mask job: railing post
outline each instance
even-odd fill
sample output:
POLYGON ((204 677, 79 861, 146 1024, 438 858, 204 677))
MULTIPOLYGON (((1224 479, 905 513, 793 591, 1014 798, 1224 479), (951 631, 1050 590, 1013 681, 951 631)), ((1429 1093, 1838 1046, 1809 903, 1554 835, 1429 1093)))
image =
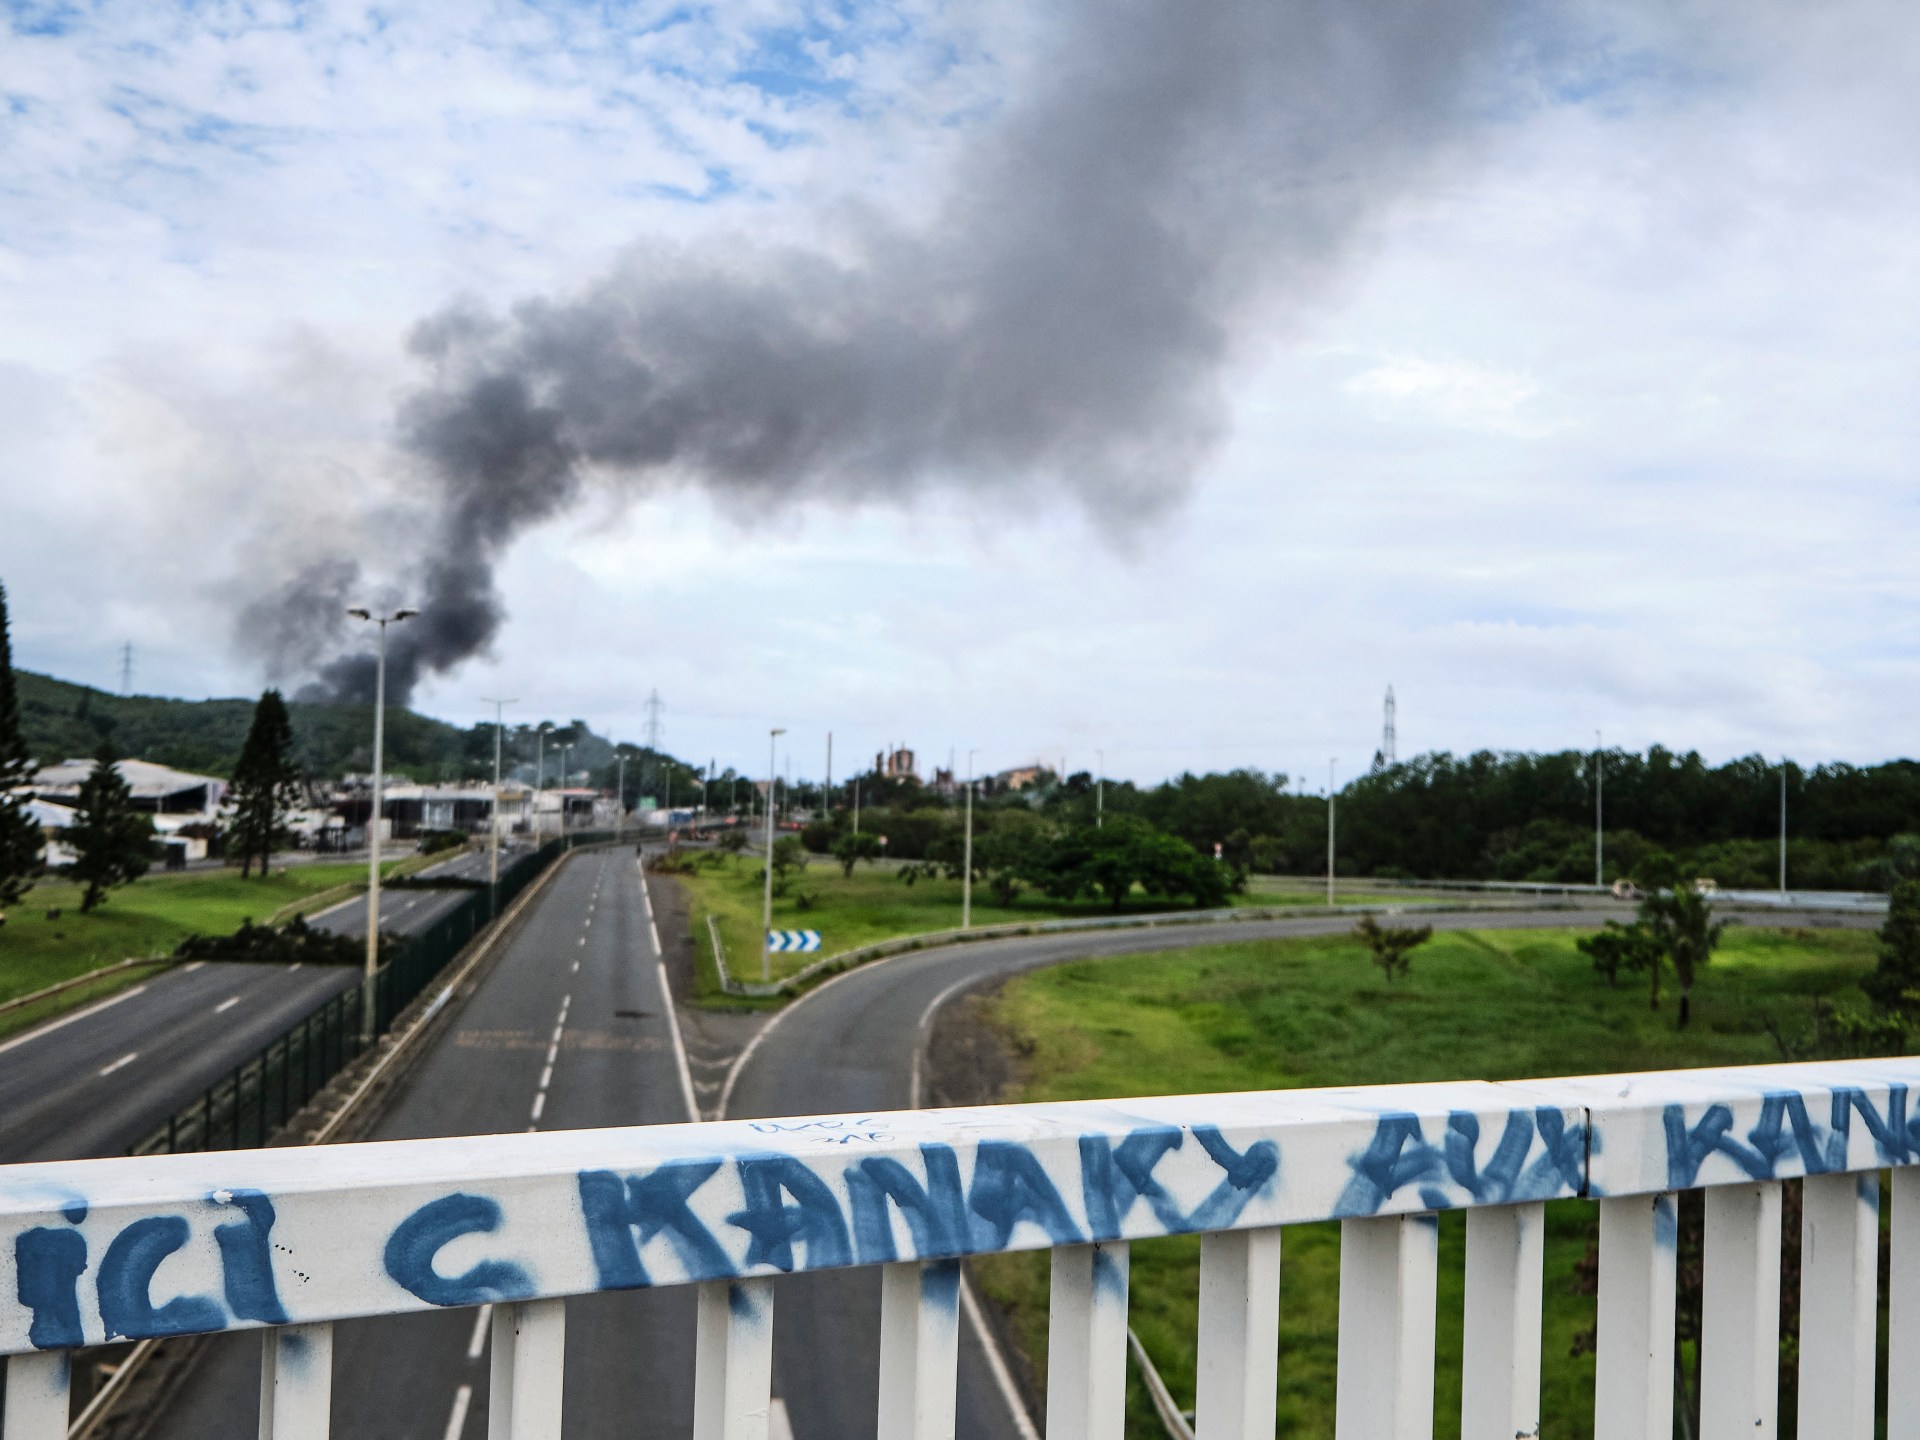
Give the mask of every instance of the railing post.
POLYGON ((1437 1218, 1431 1214, 1343 1220, 1341 1230, 1335 1440, 1428 1440, 1432 1433, 1434 1354, 1437 1295, 1437 1218))
POLYGON ((496 1304, 492 1316, 491 1351, 488 1409, 488 1440, 561 1440, 565 1344, 565 1300, 550 1299, 496 1304))
POLYGON ((1676 1202, 1672 1193, 1600 1200, 1600 1258, 1596 1363, 1595 1440, 1671 1440, 1673 1415, 1677 1231, 1676 1202))
POLYGON ((1271 1440, 1275 1436, 1281 1251, 1280 1228, 1212 1232, 1202 1236, 1198 1335, 1196 1427, 1197 1440, 1271 1440))
POLYGON ((1052 1253, 1046 1424, 1047 1440, 1122 1440, 1126 1386, 1129 1251, 1125 1241, 1055 1247, 1052 1253))
POLYGON ((330 1405, 332 1362, 332 1326, 326 1323, 277 1327, 263 1332, 258 1440, 326 1440, 330 1433, 330 1405))
MULTIPOLYGON (((1890 1206, 1889 1355, 1909 1356, 1920 1341, 1920 1169, 1905 1167, 1894 1170, 1890 1206)), ((1920 1366, 1890 1363, 1888 1382, 1888 1440, 1920 1440, 1920 1366)))
POLYGON ((1878 1172, 1809 1176, 1803 1183, 1799 1392, 1799 1434, 1830 1440, 1870 1440, 1873 1435, 1877 1316, 1878 1172))
POLYGON ((0 1423, 0 1436, 7 1440, 65 1440, 68 1428, 71 1355, 66 1350, 14 1355, 7 1360, 4 1418, 0 1423))
POLYGON ((912 1261, 889 1264, 882 1271, 882 1305, 879 1372, 878 1434, 890 1440, 952 1440, 955 1430, 960 1264, 952 1259, 926 1262, 912 1261))
POLYGON ((1462 1440, 1505 1440, 1537 1434, 1539 1428, 1544 1224, 1544 1204, 1533 1202, 1469 1210, 1466 1221, 1466 1239, 1461 1427, 1462 1440))
POLYGON ((704 1282, 698 1287, 697 1346, 693 1440, 768 1440, 771 1404, 773 1291, 770 1279, 704 1282))
POLYGON ((1705 1191, 1700 1352, 1701 1440, 1772 1440, 1777 1428, 1782 1190, 1778 1182, 1716 1186, 1705 1191))

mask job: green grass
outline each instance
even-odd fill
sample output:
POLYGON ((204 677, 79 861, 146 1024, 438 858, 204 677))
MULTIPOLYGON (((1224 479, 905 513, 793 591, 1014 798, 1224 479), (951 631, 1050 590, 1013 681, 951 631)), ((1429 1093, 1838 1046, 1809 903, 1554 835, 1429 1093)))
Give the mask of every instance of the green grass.
MULTIPOLYGON (((1642 985, 1607 991, 1566 932, 1510 931, 1442 933, 1415 954, 1412 977, 1388 988, 1360 945, 1344 937, 1236 944, 1055 967, 1009 983, 992 1012, 1025 1066, 1016 1099, 1053 1100, 1461 1079, 1503 1079, 1775 1061, 1781 1057, 1762 1027, 1769 1009, 1791 1028, 1804 1023, 1807 996, 1847 992, 1873 964, 1875 938, 1866 931, 1734 929, 1695 991, 1693 1027, 1678 1033, 1670 997, 1653 1013, 1642 985)), ((1331 1435, 1337 1328, 1338 1227, 1329 1223, 1286 1230, 1282 1291, 1281 1434, 1331 1435)), ((1569 1357, 1573 1335, 1594 1323, 1593 1299, 1574 1295, 1569 1282, 1595 1222, 1591 1204, 1569 1200, 1548 1206, 1543 1359, 1543 1434, 1590 1436, 1594 1362, 1569 1357)), ((1193 1403, 1198 1241, 1187 1237, 1134 1245, 1132 1321, 1180 1404, 1193 1403)), ((1464 1215, 1442 1215, 1435 1434, 1457 1435, 1464 1215)), ((1044 1374, 1047 1263, 1043 1255, 996 1256, 977 1267, 984 1287, 1011 1307, 1024 1344, 1044 1374)), ((1129 1437, 1162 1434, 1137 1384, 1129 1402, 1129 1437)))
MULTIPOLYGON (((822 949, 814 954, 783 954, 771 956, 771 978, 779 980, 821 959, 884 939, 960 928, 962 888, 958 880, 920 878, 909 886, 892 863, 861 863, 851 877, 844 876, 838 863, 815 856, 806 870, 790 880, 787 896, 774 898, 771 923, 775 929, 814 929, 822 932, 822 949)), ((763 901, 762 862, 758 857, 715 855, 681 877, 690 898, 689 919, 704 971, 711 963, 706 915, 716 918, 730 973, 738 980, 759 980, 759 941, 763 901)), ((1027 891, 1010 907, 997 906, 985 886, 974 886, 971 919, 975 927, 1071 916, 1100 916, 1114 913, 1110 903, 1092 901, 1061 903, 1027 891)), ((1164 911, 1169 906, 1136 898, 1121 913, 1164 911)), ((707 977, 717 991, 717 976, 707 977)))
MULTIPOLYGON (((20 903, 9 909, 0 934, 0 1002, 127 959, 168 955, 189 934, 229 934, 247 920, 262 922, 306 902, 325 900, 328 891, 343 899, 366 874, 364 863, 292 865, 265 878, 241 878, 237 870, 153 874, 115 890, 91 913, 80 912, 81 886, 54 879, 36 885, 20 903)), ((0 1016, 0 1034, 12 1033, 134 982, 147 972, 137 969, 0 1016)), ((418 867, 413 856, 383 867, 383 875, 418 867)))

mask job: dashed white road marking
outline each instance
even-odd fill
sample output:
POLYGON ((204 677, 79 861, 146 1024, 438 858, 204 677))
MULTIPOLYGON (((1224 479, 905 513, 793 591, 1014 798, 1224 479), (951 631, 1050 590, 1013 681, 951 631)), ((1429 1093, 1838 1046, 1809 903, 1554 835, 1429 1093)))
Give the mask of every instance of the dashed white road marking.
POLYGON ((198 960, 188 964, 181 969, 181 974, 191 973, 202 967, 207 963, 203 960, 198 960))
POLYGON ((580 961, 576 959, 572 964, 571 969, 571 973, 578 973, 580 966, 580 961))
POLYGON ((542 1115, 547 1096, 546 1091, 541 1091, 536 1094, 529 1118, 534 1122, 538 1122, 542 1115))
POLYGON ((543 1071, 538 1087, 539 1089, 544 1090, 550 1085, 553 1071, 553 1067, 550 1062, 543 1071))
POLYGON ((486 1303, 477 1308, 475 1323, 467 1351, 467 1358, 471 1361, 479 1359, 485 1349, 493 1307, 492 1303, 486 1303))
POLYGON ((304 962, 296 962, 287 969, 289 974, 297 971, 303 968, 304 962))
POLYGON ((0 1044, 0 1054, 97 1013, 134 996, 145 992, 148 986, 143 983, 120 992, 92 1006, 69 1014, 0 1044))
POLYGON ((240 997, 236 995, 230 997, 214 1007, 213 1013, 220 1014, 233 1007, 239 1003, 240 997))
POLYGON ((546 1058, 546 1064, 550 1066, 553 1064, 557 1056, 558 1044, 557 1039, 549 1048, 546 1058))
POLYGON ((462 1384, 457 1390, 443 1440, 458 1440, 462 1437, 472 1398, 473 1391, 471 1384, 462 1384))
POLYGON ((130 1064, 138 1058, 138 1052, 130 1052, 101 1068, 98 1073, 102 1077, 109 1075, 130 1064))

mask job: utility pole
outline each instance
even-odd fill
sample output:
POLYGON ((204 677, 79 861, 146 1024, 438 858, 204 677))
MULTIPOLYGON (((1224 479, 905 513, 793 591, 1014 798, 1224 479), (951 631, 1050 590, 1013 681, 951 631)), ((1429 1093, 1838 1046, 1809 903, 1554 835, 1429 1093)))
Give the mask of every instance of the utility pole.
POLYGON ((826 764, 825 779, 821 794, 823 816, 831 816, 832 766, 833 736, 830 730, 826 738, 826 764))
POLYGON ((616 842, 622 841, 624 830, 624 769, 627 757, 622 751, 617 758, 616 829, 616 842))
POLYGON ((1329 781, 1327 805, 1328 822, 1327 841, 1326 902, 1330 906, 1335 903, 1335 862, 1336 830, 1335 769, 1337 761, 1337 756, 1329 760, 1329 781))
POLYGON ((973 798, 974 788, 974 760, 977 750, 970 749, 968 753, 968 773, 965 806, 965 820, 963 860, 963 904, 962 929, 970 928, 971 867, 973 798))
POLYGON ((1788 761, 1783 757, 1780 773, 1780 832, 1779 855, 1779 892, 1783 900, 1787 893, 1787 779, 1788 761))
POLYGON ((1102 750, 1096 749, 1096 755, 1099 772, 1096 781, 1096 828, 1103 828, 1104 816, 1104 754, 1102 750))
POLYGON ((387 616, 376 616, 368 608, 350 608, 349 615, 378 625, 378 639, 374 720, 373 781, 369 826, 369 875, 361 1033, 363 1046, 371 1045, 374 1038, 376 987, 379 947, 381 836, 383 799, 386 626, 412 618, 418 611, 403 608, 387 616))
POLYGON ((777 738, 785 733, 784 728, 773 728, 770 733, 767 804, 764 808, 766 832, 764 882, 763 923, 761 933, 762 984, 770 981, 770 945, 774 828, 772 802, 777 775, 776 750, 777 738))
POLYGON ((500 818, 502 783, 502 757, 503 711, 506 704, 518 702, 512 699, 488 699, 483 697, 483 703, 493 703, 496 708, 495 741, 490 858, 490 890, 492 915, 498 915, 498 890, 500 847, 500 818))
POLYGON ((1596 738, 1594 764, 1595 788, 1595 884, 1597 888, 1604 886, 1603 852, 1603 815, 1604 755, 1601 731, 1596 729, 1595 734, 1596 738))

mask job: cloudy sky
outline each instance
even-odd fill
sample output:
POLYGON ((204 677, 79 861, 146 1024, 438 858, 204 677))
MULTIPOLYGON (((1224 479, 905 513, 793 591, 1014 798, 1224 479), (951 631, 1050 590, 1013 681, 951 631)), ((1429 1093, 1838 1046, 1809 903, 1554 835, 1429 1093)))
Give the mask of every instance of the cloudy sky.
POLYGON ((1920 692, 1920 402, 1920 14, 1897 2, 1457 5, 1444 33, 1408 33, 1407 6, 1326 0, 1221 1, 1219 24, 1167 24, 1180 7, 1130 0, 420 5, 9 4, 0 46, 0 548, 18 663, 113 689, 129 641, 140 691, 200 696, 311 682, 356 641, 336 618, 340 596, 471 602, 420 663, 417 707, 466 724, 489 695, 635 737, 657 688, 670 749, 762 766, 767 727, 787 726, 797 774, 895 742, 997 768, 1037 757, 1139 778, 1247 763, 1321 782, 1371 756, 1386 685, 1400 697, 1400 751, 1618 743, 1868 761, 1911 753, 1920 692), (498 461, 506 381, 551 441, 537 475, 520 440, 498 461))

